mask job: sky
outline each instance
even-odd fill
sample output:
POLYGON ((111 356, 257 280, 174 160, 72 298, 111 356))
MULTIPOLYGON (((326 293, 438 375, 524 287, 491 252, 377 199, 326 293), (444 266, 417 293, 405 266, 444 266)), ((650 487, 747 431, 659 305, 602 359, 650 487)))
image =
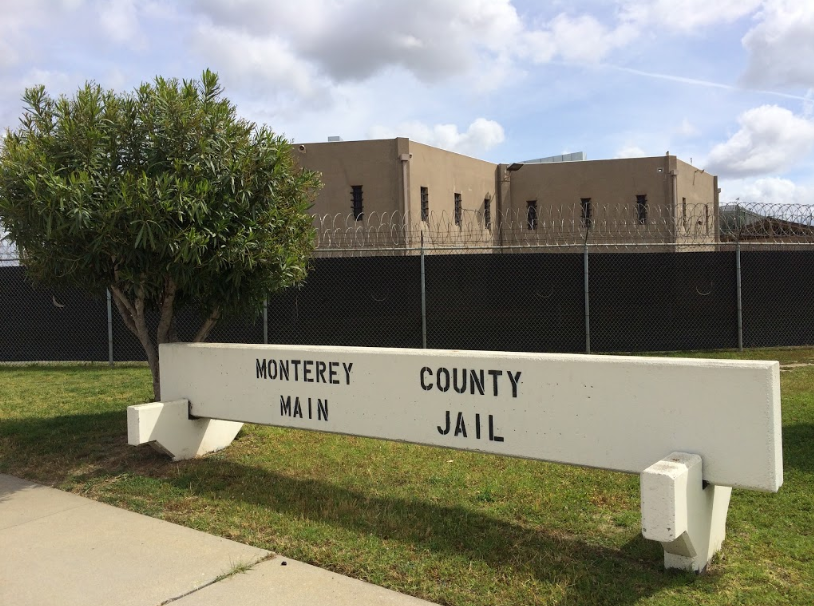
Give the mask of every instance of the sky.
POLYGON ((240 117, 263 123, 295 142, 325 141, 331 135, 346 140, 403 137, 494 162, 508 163, 581 150, 594 159, 672 154, 719 177, 722 203, 736 201, 814 204, 814 0, 296 0, 0 0, 0 128, 16 128, 24 107, 20 100, 26 87, 42 83, 51 95, 71 95, 89 79, 114 90, 130 90, 156 76, 197 79, 206 67, 217 72, 240 117))

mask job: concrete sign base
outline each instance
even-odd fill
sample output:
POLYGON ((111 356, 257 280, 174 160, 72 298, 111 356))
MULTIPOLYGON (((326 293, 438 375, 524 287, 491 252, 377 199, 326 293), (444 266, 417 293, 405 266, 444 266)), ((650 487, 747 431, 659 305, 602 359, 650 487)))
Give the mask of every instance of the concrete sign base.
POLYGON ((720 548, 725 536, 725 526, 732 487, 709 485, 705 487, 702 477, 702 461, 699 455, 675 452, 666 458, 647 468, 640 476, 642 521, 642 533, 645 538, 661 542, 665 552, 665 567, 701 572, 720 548))
POLYGON ((722 543, 731 487, 776 492, 783 483, 780 410, 779 365, 775 362, 700 360, 610 356, 334 347, 220 344, 171 344, 160 346, 162 393, 168 400, 128 408, 128 438, 131 445, 150 443, 179 461, 227 447, 245 422, 378 438, 542 460, 640 474, 643 536, 663 543, 666 567, 701 571, 722 543))
POLYGON ((225 448, 230 445, 243 425, 239 422, 200 418, 194 419, 189 416, 189 403, 186 399, 166 402, 156 402, 128 407, 127 413, 128 429, 128 444, 135 445, 149 443, 158 450, 172 457, 175 461, 189 459, 225 448))

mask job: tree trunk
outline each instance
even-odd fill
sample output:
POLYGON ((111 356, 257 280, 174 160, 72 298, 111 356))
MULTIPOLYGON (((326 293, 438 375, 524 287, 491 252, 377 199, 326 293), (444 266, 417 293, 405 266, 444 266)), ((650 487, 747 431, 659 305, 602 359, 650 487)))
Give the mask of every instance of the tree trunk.
POLYGON ((158 349, 150 337, 146 323, 144 298, 140 291, 135 301, 131 302, 117 286, 110 286, 114 301, 126 327, 137 337, 145 352, 152 377, 154 401, 160 401, 161 396, 158 349))
POLYGON ((217 323, 220 317, 220 309, 216 309, 211 312, 209 317, 205 321, 193 339, 193 342, 201 342, 205 341, 211 331, 217 323))
MULTIPOLYGON (((152 377, 154 396, 154 401, 160 401, 161 397, 159 352, 158 345, 177 341, 176 322, 174 312, 174 302, 176 294, 176 285, 171 279, 167 278, 160 310, 160 318, 155 343, 149 334, 145 314, 145 299, 142 288, 138 288, 136 298, 132 302, 117 286, 110 286, 112 297, 127 328, 137 337, 145 352, 152 377)), ((205 340, 220 318, 220 309, 212 311, 195 336, 192 342, 200 342, 205 340)))
POLYGON ((174 324, 174 303, 176 292, 176 285, 170 277, 166 277, 163 298, 160 311, 160 319, 156 333, 156 341, 158 345, 165 343, 171 342, 170 333, 173 332, 174 324))

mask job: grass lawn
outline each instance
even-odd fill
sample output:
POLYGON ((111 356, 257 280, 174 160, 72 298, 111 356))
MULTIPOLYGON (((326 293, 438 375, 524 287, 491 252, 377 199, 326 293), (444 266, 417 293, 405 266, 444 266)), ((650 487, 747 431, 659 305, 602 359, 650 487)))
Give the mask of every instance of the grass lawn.
POLYGON ((705 357, 777 359, 790 368, 781 373, 784 431, 785 484, 777 495, 733 490, 724 547, 704 576, 663 570, 661 545, 641 538, 638 476, 486 455, 373 440, 247 425, 229 449, 197 460, 173 463, 147 446, 135 448, 126 444, 126 406, 151 399, 150 371, 141 366, 54 366, 0 367, 0 471, 263 548, 435 602, 458 605, 571 604, 814 604, 814 364, 814 349, 788 349, 709 354, 705 357))

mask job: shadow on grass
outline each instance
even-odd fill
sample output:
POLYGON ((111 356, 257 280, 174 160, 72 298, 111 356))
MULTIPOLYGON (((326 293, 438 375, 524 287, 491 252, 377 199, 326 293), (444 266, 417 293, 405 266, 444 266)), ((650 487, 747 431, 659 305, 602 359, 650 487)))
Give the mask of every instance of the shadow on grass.
POLYGON ((346 529, 361 536, 412 544, 413 549, 486 563, 500 577, 503 569, 508 576, 531 576, 544 583, 560 585, 567 581, 566 602, 632 604, 663 589, 691 584, 694 575, 667 573, 662 568, 662 546, 637 536, 618 549, 594 544, 591 538, 547 529, 523 519, 513 520, 499 519, 470 507, 440 505, 430 502, 431 488, 408 498, 382 496, 371 491, 346 489, 329 481, 293 478, 264 468, 230 461, 227 455, 174 464, 148 448, 131 448, 126 445, 126 425, 122 411, 40 419, 8 420, 0 429, 0 471, 28 470, 36 480, 57 484, 64 481, 91 482, 96 478, 124 473, 153 479, 172 487, 179 493, 205 494, 210 505, 219 500, 248 503, 260 510, 255 515, 247 514, 246 525, 255 525, 264 511, 346 529))
POLYGON ((662 568, 663 552, 661 546, 637 536, 618 549, 592 544, 589 537, 546 529, 522 519, 512 521, 498 518, 465 506, 438 505, 427 501, 433 494, 426 490, 412 498, 380 496, 364 491, 347 489, 321 480, 304 480, 223 459, 199 461, 179 477, 167 479, 177 489, 189 488, 191 481, 196 491, 216 499, 235 499, 278 514, 343 528, 359 535, 411 544, 418 552, 425 550, 485 563, 494 570, 511 569, 523 575, 529 575, 545 583, 559 584, 568 579, 567 603, 581 604, 598 603, 632 604, 646 596, 668 587, 683 586, 695 575, 667 573, 662 568), (230 482, 243 482, 243 487, 231 487, 230 482), (264 488, 247 491, 246 485, 264 488))
POLYGON ((801 423, 783 427, 783 452, 784 466, 791 467, 803 472, 814 473, 814 424, 808 423, 801 423))

